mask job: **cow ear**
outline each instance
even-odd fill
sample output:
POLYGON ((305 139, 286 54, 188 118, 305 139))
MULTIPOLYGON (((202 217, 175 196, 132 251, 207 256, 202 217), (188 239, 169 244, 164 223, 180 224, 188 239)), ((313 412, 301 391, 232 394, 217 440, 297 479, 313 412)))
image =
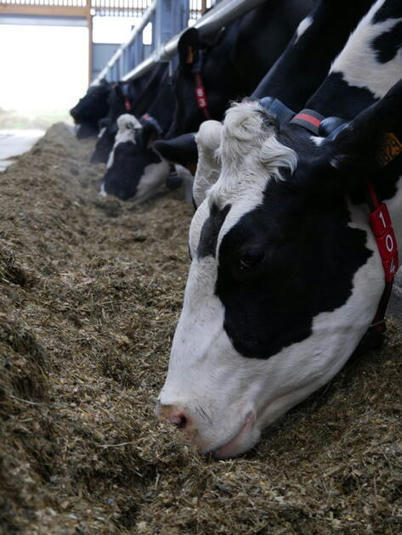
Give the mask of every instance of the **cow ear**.
POLYGON ((354 180, 354 185, 358 185, 372 177, 386 167, 398 169, 402 167, 402 79, 392 87, 384 97, 363 111, 351 122, 338 132, 333 142, 334 152, 331 161, 331 165, 342 172, 346 172, 354 180))
POLYGON ((198 155, 196 142, 194 133, 189 133, 167 140, 158 140, 153 143, 154 147, 162 157, 171 162, 180 164, 188 169, 194 174, 197 163, 198 155))
POLYGON ((220 122, 214 120, 210 120, 202 123, 195 137, 198 150, 198 161, 197 168, 193 185, 193 197, 196 208, 202 203, 206 196, 208 190, 217 180, 220 174, 221 168, 221 162, 218 149, 221 141, 221 134, 223 126, 220 122))
POLYGON ((197 29, 193 28, 189 28, 182 34, 179 40, 178 45, 178 49, 180 64, 184 67, 191 67, 194 63, 196 59, 198 48, 199 50, 199 35, 197 29))

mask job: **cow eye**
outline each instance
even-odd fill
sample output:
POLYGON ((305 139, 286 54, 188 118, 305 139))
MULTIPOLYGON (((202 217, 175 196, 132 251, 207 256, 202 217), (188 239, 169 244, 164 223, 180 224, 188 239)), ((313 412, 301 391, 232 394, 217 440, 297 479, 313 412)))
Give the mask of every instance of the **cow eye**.
POLYGON ((259 263, 261 262, 264 257, 264 252, 260 251, 250 251, 248 252, 243 254, 239 259, 239 267, 241 271, 244 271, 249 269, 255 266, 259 263))

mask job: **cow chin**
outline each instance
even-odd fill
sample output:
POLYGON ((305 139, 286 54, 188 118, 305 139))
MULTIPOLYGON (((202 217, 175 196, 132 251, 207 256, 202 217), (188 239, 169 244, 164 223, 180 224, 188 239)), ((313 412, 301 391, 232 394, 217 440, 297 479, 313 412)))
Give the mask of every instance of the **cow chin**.
POLYGON ((209 451, 211 453, 218 459, 233 458, 251 449, 259 440, 261 433, 260 429, 255 424, 256 416, 254 411, 250 411, 247 415, 243 424, 239 431, 226 443, 209 451))

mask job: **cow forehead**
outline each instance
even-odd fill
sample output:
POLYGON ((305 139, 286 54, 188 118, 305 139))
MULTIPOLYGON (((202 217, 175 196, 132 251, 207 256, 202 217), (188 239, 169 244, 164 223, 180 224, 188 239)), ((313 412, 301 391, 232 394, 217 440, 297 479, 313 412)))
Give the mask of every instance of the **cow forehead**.
POLYGON ((285 175, 296 170, 299 158, 303 163, 323 152, 323 143, 316 144, 310 134, 297 128, 295 139, 288 133, 286 137, 286 143, 282 143, 269 115, 255 102, 240 103, 230 109, 225 120, 219 152, 221 160, 221 171, 218 179, 207 193, 205 201, 201 204, 194 217, 190 230, 190 249, 193 256, 198 247, 202 257, 207 252, 212 255, 211 247, 216 250, 224 235, 248 213, 252 212, 263 203, 266 190, 269 185, 273 188, 278 184, 286 181, 285 175))

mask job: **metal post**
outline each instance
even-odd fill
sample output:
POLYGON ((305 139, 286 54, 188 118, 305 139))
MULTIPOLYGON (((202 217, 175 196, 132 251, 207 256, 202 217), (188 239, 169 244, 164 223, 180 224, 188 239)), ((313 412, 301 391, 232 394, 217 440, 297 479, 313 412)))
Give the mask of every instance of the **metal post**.
POLYGON ((155 18, 155 30, 153 33, 155 37, 154 49, 158 49, 173 36, 179 33, 182 29, 186 27, 189 19, 189 4, 188 0, 158 0, 156 5, 155 18))
POLYGON ((90 85, 92 80, 93 74, 93 23, 91 11, 91 0, 86 0, 86 16, 88 32, 88 84, 90 85))

